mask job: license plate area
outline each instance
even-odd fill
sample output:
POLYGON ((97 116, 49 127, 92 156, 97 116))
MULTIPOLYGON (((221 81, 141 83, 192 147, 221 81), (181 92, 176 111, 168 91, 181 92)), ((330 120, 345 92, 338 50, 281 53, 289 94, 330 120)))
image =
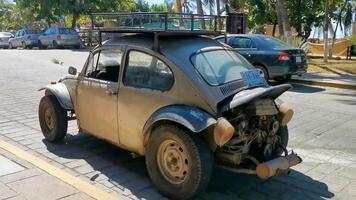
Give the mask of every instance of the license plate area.
POLYGON ((256 69, 252 70, 244 71, 240 73, 242 78, 245 83, 249 88, 252 87, 267 86, 267 84, 266 80, 262 77, 261 72, 260 70, 256 69))
POLYGON ((300 56, 296 56, 295 59, 296 64, 297 63, 301 63, 302 61, 302 57, 300 56))

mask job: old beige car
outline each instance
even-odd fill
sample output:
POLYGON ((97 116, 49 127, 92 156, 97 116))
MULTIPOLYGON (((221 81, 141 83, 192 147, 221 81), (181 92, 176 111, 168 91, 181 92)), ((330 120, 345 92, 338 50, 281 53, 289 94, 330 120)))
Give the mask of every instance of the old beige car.
MULTIPOLYGON (((287 125, 293 114, 292 108, 277 98, 292 86, 286 84, 275 86, 268 85, 257 70, 233 49, 203 35, 212 32, 193 31, 162 31, 142 30, 137 34, 131 34, 106 41, 91 51, 82 71, 78 74, 73 66, 69 68, 69 75, 43 88, 45 94, 39 105, 39 122, 45 138, 51 142, 56 142, 64 139, 67 132, 68 120, 76 119, 80 132, 87 133, 107 141, 122 148, 146 157, 147 170, 153 183, 163 195, 176 199, 188 199, 203 191, 208 184, 214 164, 232 172, 254 174, 264 179, 281 174, 287 174, 290 167, 302 161, 296 154, 287 152, 288 134, 287 125)), ((117 32, 130 31, 118 29, 117 32)))

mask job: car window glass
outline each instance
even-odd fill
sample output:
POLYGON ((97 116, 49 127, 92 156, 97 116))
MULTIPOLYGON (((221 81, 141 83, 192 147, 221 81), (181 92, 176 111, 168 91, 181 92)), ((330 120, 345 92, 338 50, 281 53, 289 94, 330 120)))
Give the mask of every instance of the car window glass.
POLYGON ((241 72, 249 70, 253 68, 249 62, 247 61, 235 51, 223 50, 213 50, 199 53, 191 57, 191 61, 194 66, 201 75, 209 84, 214 85, 221 85, 236 80, 241 79, 241 72))
POLYGON ((248 38, 236 37, 232 40, 231 41, 231 46, 235 48, 249 48, 253 47, 251 45, 251 42, 252 44, 251 39, 248 38))
POLYGON ((103 50, 94 54, 90 60, 89 61, 87 70, 86 75, 89 77, 95 78, 97 79, 115 82, 118 82, 119 72, 122 56, 123 54, 121 49, 106 49, 108 50, 103 50))
POLYGON ((130 51, 129 54, 127 67, 125 73, 124 81, 125 85, 141 88, 146 88, 163 91, 168 89, 172 86, 173 82, 173 76, 172 72, 168 66, 163 62, 157 58, 148 54, 142 52, 136 51, 130 51))

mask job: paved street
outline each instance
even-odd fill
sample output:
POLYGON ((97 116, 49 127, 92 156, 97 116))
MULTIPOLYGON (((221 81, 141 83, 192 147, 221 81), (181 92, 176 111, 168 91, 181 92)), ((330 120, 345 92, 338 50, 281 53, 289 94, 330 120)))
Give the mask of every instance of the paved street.
MULTIPOLYGON (((0 50, 0 139, 13 144, 71 174, 91 183, 97 187, 114 195, 120 197, 124 196, 132 199, 166 199, 159 194, 150 181, 146 171, 143 158, 132 158, 129 152, 120 149, 105 142, 87 135, 78 133, 75 122, 71 120, 68 135, 64 143, 54 145, 44 141, 39 125, 37 114, 39 101, 43 93, 36 90, 45 85, 51 80, 56 80, 67 74, 67 66, 71 65, 81 69, 88 54, 86 50, 0 50), (62 63, 62 65, 52 63, 53 58, 62 63)), ((290 175, 277 177, 267 180, 261 180, 253 176, 234 174, 218 169, 214 171, 213 177, 206 193, 198 197, 198 199, 321 199, 329 198, 340 199, 356 199, 356 91, 339 89, 310 86, 295 85, 294 89, 282 95, 282 99, 290 103, 295 109, 295 116, 289 125, 290 141, 289 147, 294 149, 303 158, 304 162, 293 169, 290 175)))

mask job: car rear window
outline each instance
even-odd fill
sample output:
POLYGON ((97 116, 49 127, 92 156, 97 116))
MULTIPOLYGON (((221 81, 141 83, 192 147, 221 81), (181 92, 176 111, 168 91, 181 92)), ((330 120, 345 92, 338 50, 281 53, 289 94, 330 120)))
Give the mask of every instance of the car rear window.
POLYGON ((191 61, 194 66, 204 79, 211 85, 215 86, 224 84, 233 81, 241 79, 240 72, 249 70, 253 68, 249 62, 244 59, 244 58, 234 51, 230 50, 221 49, 217 50, 204 51, 196 54, 191 57, 191 61))
POLYGON ((66 28, 61 28, 60 30, 59 28, 59 33, 62 34, 76 34, 77 33, 74 29, 66 28))
POLYGON ((275 49, 289 47, 289 45, 282 41, 278 39, 270 37, 261 37, 262 40, 268 44, 266 45, 273 49, 275 49))

